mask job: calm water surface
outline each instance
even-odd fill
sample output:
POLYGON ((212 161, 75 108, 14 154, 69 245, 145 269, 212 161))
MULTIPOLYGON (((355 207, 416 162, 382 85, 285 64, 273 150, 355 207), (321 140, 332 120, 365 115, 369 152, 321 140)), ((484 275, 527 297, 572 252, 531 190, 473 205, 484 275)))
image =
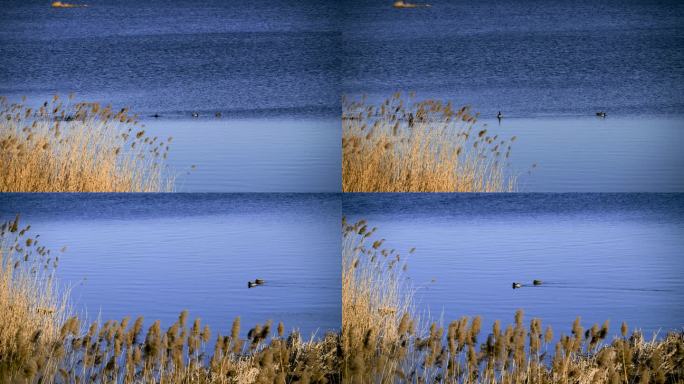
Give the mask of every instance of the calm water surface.
POLYGON ((408 275, 417 291, 418 309, 436 319, 443 315, 448 321, 463 315, 481 315, 487 327, 496 319, 510 323, 517 308, 524 308, 527 318, 538 317, 553 327, 557 334, 569 332, 572 321, 579 315, 587 325, 609 319, 615 332, 623 320, 634 328, 640 328, 648 335, 684 327, 684 283, 681 278, 684 266, 684 194, 496 194, 492 195, 394 194, 372 195, 344 194, 342 211, 352 220, 365 219, 378 228, 377 237, 386 238, 385 247, 397 249, 405 255, 412 246, 418 249, 408 257, 408 275), (527 285, 514 291, 510 286, 514 280, 527 285), (530 286, 534 278, 544 280, 543 286, 530 286))
POLYGON ((244 333, 257 323, 263 324, 266 320, 283 321, 287 329, 299 328, 305 336, 339 328, 341 323, 340 248, 340 199, 336 195, 236 194, 43 194, 32 195, 0 194, 0 217, 5 220, 20 211, 24 223, 31 223, 33 234, 40 234, 41 243, 56 251, 66 244, 68 250, 60 258, 58 277, 66 284, 73 286, 72 298, 75 310, 92 318, 100 315, 102 319, 119 319, 126 315, 144 315, 147 320, 160 319, 169 326, 181 310, 189 309, 191 317, 198 316, 216 332, 228 333, 234 316, 241 316, 244 333), (266 279, 267 285, 247 289, 247 280, 266 279))
POLYGON ((521 139, 512 152, 518 171, 524 174, 533 163, 540 165, 532 175, 521 180, 522 191, 609 192, 684 191, 684 181, 679 170, 684 162, 681 148, 684 144, 684 3, 679 1, 603 0, 598 1, 494 0, 473 2, 440 0, 424 1, 432 4, 431 8, 393 9, 388 2, 362 0, 344 2, 342 28, 342 90, 354 99, 366 94, 370 102, 379 102, 396 91, 416 91, 417 99, 434 98, 453 101, 457 105, 471 105, 486 121, 502 111, 505 116, 502 130, 521 139), (607 111, 608 117, 605 122, 592 119, 597 111, 607 111))
POLYGON ((216 192, 336 192, 340 190, 340 91, 339 58, 340 38, 336 3, 295 0, 260 0, 247 2, 205 1, 86 1, 88 8, 52 9, 48 1, 11 1, 3 3, 0 13, 0 93, 15 102, 27 95, 27 103, 37 105, 57 93, 64 95, 75 91, 77 100, 96 101, 119 108, 127 106, 154 130, 176 138, 171 163, 179 174, 177 191, 216 192), (198 165, 191 177, 183 177, 192 165, 198 165), (200 119, 189 119, 194 111, 200 114, 200 119), (216 112, 223 114, 221 120, 213 119, 216 112))
POLYGON ((226 191, 249 192, 336 192, 341 190, 341 156, 340 145, 341 127, 338 119, 300 119, 296 121, 273 118, 265 119, 206 119, 196 120, 164 120, 147 122, 147 127, 152 136, 173 137, 168 163, 173 173, 177 175, 175 189, 181 192, 219 192, 226 191))
POLYGON ((490 132, 506 138, 517 136, 517 141, 513 143, 509 169, 518 176, 518 190, 524 192, 684 192, 684 118, 661 116, 653 117, 635 116, 602 118, 593 117, 575 118, 570 117, 554 118, 511 118, 498 121, 489 119, 480 122, 487 125, 490 132))

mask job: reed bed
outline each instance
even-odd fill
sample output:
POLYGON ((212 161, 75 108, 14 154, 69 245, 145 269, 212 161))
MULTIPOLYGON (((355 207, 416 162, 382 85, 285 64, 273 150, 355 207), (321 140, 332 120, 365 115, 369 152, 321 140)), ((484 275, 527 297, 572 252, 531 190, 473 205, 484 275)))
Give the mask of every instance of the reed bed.
POLYGON ((363 383, 678 383, 684 382, 684 331, 672 332, 660 339, 646 340, 637 329, 631 333, 624 322, 620 329, 621 336, 608 340, 610 323, 595 324, 585 329, 578 318, 573 322, 570 333, 554 338, 554 330, 543 325, 541 320, 535 318, 526 323, 522 309, 516 312, 513 324, 505 326, 497 320, 490 331, 483 331, 481 317, 463 317, 445 324, 418 317, 412 303, 415 292, 406 278, 406 260, 397 251, 383 247, 383 239, 377 239, 376 229, 363 220, 355 223, 343 222, 343 284, 342 373, 344 382, 363 383))
POLYGON ((69 291, 58 289, 54 275, 60 257, 40 244, 40 236, 30 236, 30 226, 21 227, 18 216, 0 227, 0 382, 23 383, 70 383, 93 382, 114 383, 512 383, 684 383, 684 332, 673 332, 660 339, 646 340, 639 331, 631 331, 622 323, 620 335, 608 341, 610 323, 583 328, 579 317, 572 325, 570 334, 554 337, 554 331, 535 318, 526 323, 522 309, 516 313, 512 324, 505 326, 497 320, 490 331, 483 331, 480 317, 462 317, 445 325, 417 316, 413 300, 415 291, 406 278, 406 257, 383 246, 384 242, 366 222, 343 223, 343 322, 341 331, 327 333, 323 338, 304 340, 296 330, 286 335, 284 326, 270 321, 252 328, 242 337, 240 318, 233 319, 229 332, 216 334, 198 318, 191 320, 187 311, 182 311, 174 323, 163 329, 160 321, 146 322, 143 318, 88 322, 74 314, 67 304, 69 291))
POLYGON ((467 105, 457 110, 451 103, 434 100, 414 101, 412 93, 405 99, 399 92, 378 105, 370 105, 363 99, 357 102, 343 98, 342 176, 344 192, 503 192, 516 190, 517 177, 510 172, 508 160, 511 155, 512 144, 517 138, 504 139, 489 133, 486 125, 477 126, 478 115, 473 113, 467 105))
POLYGON ((51 356, 60 354, 60 327, 65 321, 68 309, 63 294, 57 291, 54 283, 53 274, 59 259, 59 255, 51 255, 51 251, 40 245, 38 238, 31 238, 27 234, 31 226, 20 227, 18 217, 0 225, 0 382, 11 382, 16 376, 31 376, 40 369, 50 371, 55 370, 55 362, 51 356))
POLYGON ((164 329, 159 321, 145 322, 143 318, 87 322, 74 314, 66 304, 69 292, 58 288, 53 275, 59 258, 41 245, 39 236, 29 237, 30 226, 21 228, 18 217, 0 226, 0 262, 0 382, 5 383, 229 383, 340 383, 339 335, 331 332, 318 339, 303 339, 296 330, 286 335, 282 322, 275 326, 271 321, 252 327, 242 339, 240 318, 235 318, 228 334, 215 334, 196 317, 192 322, 187 311, 181 312, 176 322, 164 329))
POLYGON ((73 95, 63 100, 58 96, 36 108, 20 103, 9 103, 6 97, 0 98, 0 192, 150 192, 169 191, 173 189, 174 179, 165 163, 172 138, 151 137, 145 131, 144 125, 140 124, 136 115, 131 115, 126 107, 116 112, 109 106, 102 106, 97 103, 73 102, 73 95))

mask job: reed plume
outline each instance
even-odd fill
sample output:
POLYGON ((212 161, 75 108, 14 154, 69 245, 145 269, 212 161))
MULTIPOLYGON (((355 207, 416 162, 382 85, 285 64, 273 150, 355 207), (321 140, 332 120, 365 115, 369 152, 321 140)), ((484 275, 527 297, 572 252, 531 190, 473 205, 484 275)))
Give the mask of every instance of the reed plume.
POLYGON ((73 95, 63 101, 58 95, 36 108, 23 104, 11 103, 4 97, 0 97, 0 192, 155 192, 172 190, 174 179, 166 165, 170 140, 149 136, 136 116, 130 114, 127 108, 116 111, 110 106, 101 107, 98 103, 73 102, 73 95))
POLYGON ((491 192, 514 191, 516 187, 516 176, 510 173, 508 161, 514 139, 505 139, 489 134, 486 127, 477 128, 478 115, 473 113, 468 106, 456 110, 452 104, 434 100, 414 101, 410 97, 405 99, 398 93, 378 105, 368 105, 365 100, 355 101, 343 99, 342 175, 344 192, 491 192))
POLYGON ((11 378, 21 378, 29 381, 41 371, 56 374, 57 362, 64 353, 64 348, 60 341, 66 336, 78 331, 79 324, 77 319, 68 318, 68 310, 63 292, 59 292, 54 282, 54 271, 59 260, 59 255, 52 255, 50 250, 41 245, 37 237, 29 237, 30 226, 21 227, 19 216, 0 225, 0 325, 0 382, 9 382, 11 378))
POLYGON ((282 322, 274 329, 272 321, 255 326, 243 335, 239 317, 234 319, 228 333, 214 332, 198 318, 191 318, 187 311, 182 311, 174 323, 165 325, 158 321, 146 322, 142 317, 90 322, 72 315, 67 304, 68 291, 58 289, 54 275, 58 259, 17 218, 0 225, 0 382, 47 383, 105 382, 144 383, 429 383, 681 383, 684 378, 684 333, 680 331, 647 341, 638 330, 628 334, 627 324, 622 324, 621 335, 609 340, 609 322, 585 328, 579 318, 572 324, 571 331, 555 340, 553 330, 538 319, 526 321, 522 310, 516 311, 512 323, 504 327, 499 320, 483 332, 481 318, 464 316, 446 324, 417 316, 412 300, 415 292, 404 275, 404 257, 395 250, 372 246, 378 233, 367 222, 343 223, 343 321, 341 330, 305 341, 296 330, 286 335, 282 322))
POLYGON ((188 311, 182 311, 174 323, 165 329, 159 320, 146 324, 141 316, 131 323, 129 316, 119 320, 88 322, 70 313, 67 303, 69 291, 58 289, 54 274, 59 257, 40 244, 37 236, 30 238, 30 226, 22 226, 18 216, 0 226, 0 352, 0 383, 76 383, 80 382, 163 383, 341 383, 338 354, 339 336, 333 331, 320 338, 302 339, 295 330, 286 336, 284 324, 279 323, 277 330, 272 330, 270 321, 256 327, 243 338, 240 332, 240 320, 236 317, 227 336, 217 333, 212 341, 212 330, 198 318, 191 320, 188 311), (213 354, 209 350, 213 342, 213 354))
POLYGON ((684 331, 674 331, 659 339, 645 340, 640 332, 627 333, 627 325, 623 322, 620 336, 609 340, 609 323, 596 324, 585 330, 579 317, 574 320, 569 334, 561 334, 556 342, 551 326, 544 327, 541 319, 535 318, 526 323, 522 309, 515 313, 512 324, 505 327, 498 320, 482 334, 482 318, 464 316, 446 324, 418 316, 412 303, 415 292, 408 283, 403 268, 397 269, 390 256, 396 251, 373 246, 378 241, 376 228, 368 230, 370 224, 363 220, 351 224, 343 219, 343 290, 342 371, 343 381, 357 383, 601 383, 681 383, 684 379, 684 331))

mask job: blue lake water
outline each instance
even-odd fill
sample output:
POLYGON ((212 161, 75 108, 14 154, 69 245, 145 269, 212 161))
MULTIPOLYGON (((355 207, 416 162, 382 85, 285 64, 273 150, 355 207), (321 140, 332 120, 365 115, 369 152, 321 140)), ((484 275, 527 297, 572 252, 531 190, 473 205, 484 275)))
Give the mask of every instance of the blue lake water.
POLYGON ((501 109, 506 117, 502 129, 520 139, 514 150, 515 171, 524 175, 532 164, 539 164, 530 177, 521 177, 521 191, 684 191, 684 181, 677 170, 684 162, 683 141, 684 116, 684 6, 675 1, 519 1, 455 2, 435 0, 430 8, 394 9, 389 2, 349 1, 260 0, 241 3, 218 1, 85 1, 87 8, 53 9, 46 2, 9 0, 0 9, 0 93, 15 101, 26 95, 29 103, 39 103, 54 94, 75 92, 78 99, 129 107, 154 129, 177 137, 170 160, 178 175, 177 191, 340 192, 340 96, 368 94, 371 102, 379 101, 396 91, 417 91, 418 98, 438 98, 471 105, 487 122, 501 109), (592 118, 599 109, 609 113, 605 122, 592 118), (199 167, 187 177, 183 176, 192 164, 199 167), (200 114, 200 119, 189 119, 193 110, 200 114))
POLYGON ((407 275, 416 291, 417 311, 431 316, 433 320, 452 320, 464 315, 481 315, 487 328, 496 319, 512 324, 514 312, 521 307, 528 318, 537 317, 554 328, 556 336, 570 331, 572 321, 579 315, 586 327, 610 319, 613 332, 618 332, 622 320, 631 327, 641 329, 648 338, 655 333, 684 329, 684 283, 681 278, 684 266, 684 194, 400 194, 344 194, 343 211, 349 221, 367 219, 370 227, 379 227, 374 238, 386 238, 383 247, 397 249, 408 261, 407 275), (512 290, 513 281, 524 283, 522 289, 512 290), (531 286, 534 279, 544 280, 541 286, 531 286), (414 254, 408 256, 408 249, 417 247, 414 254))
POLYGON ((39 242, 56 252, 66 244, 67 250, 60 258, 57 275, 61 283, 72 287, 71 297, 74 310, 94 320, 99 315, 103 320, 142 315, 148 320, 160 319, 169 326, 183 309, 189 310, 191 318, 200 317, 215 332, 228 333, 234 317, 241 316, 243 334, 253 326, 270 320, 282 321, 288 330, 299 329, 304 337, 323 335, 324 331, 339 329, 341 322, 340 241, 340 200, 338 195, 314 194, 22 194, 0 194, 0 218, 4 221, 20 212, 23 223, 32 225, 31 233, 40 235, 39 242), (257 278, 266 279, 266 285, 248 289, 246 282, 257 278))
POLYGON ((678 1, 602 0, 559 1, 495 0, 474 2, 439 0, 419 1, 432 4, 429 8, 395 9, 387 2, 362 0, 344 2, 342 27, 342 91, 355 100, 365 94, 371 104, 380 102, 396 91, 416 91, 416 99, 434 98, 453 101, 456 106, 469 105, 490 125, 499 110, 505 116, 499 131, 508 136, 517 135, 520 141, 514 145, 512 160, 517 173, 524 175, 533 163, 539 164, 531 176, 521 178, 519 190, 527 192, 611 192, 684 192, 684 179, 680 170, 684 160, 681 148, 684 144, 684 4, 678 1), (606 111, 609 117, 604 121, 594 118, 597 111, 606 111))
POLYGON ((176 177, 175 190, 181 192, 334 192, 341 190, 341 157, 340 142, 341 128, 338 120, 321 118, 292 120, 275 118, 261 119, 218 119, 208 118, 195 121, 183 120, 167 120, 151 121, 147 123, 148 132, 154 136, 173 137, 168 162, 171 171, 176 177))
POLYGON ((57 273, 61 282, 73 288, 72 301, 76 312, 106 319, 138 314, 170 324, 182 308, 203 319, 214 329, 225 332, 234 316, 241 316, 245 332, 249 326, 271 319, 301 330, 306 335, 340 327, 341 312, 339 219, 342 212, 351 220, 365 219, 378 228, 377 237, 387 239, 384 245, 404 253, 415 246, 416 252, 408 257, 408 276, 417 293, 418 310, 435 318, 451 319, 464 315, 482 315, 486 326, 496 319, 510 321, 516 309, 523 308, 528 317, 539 317, 559 333, 568 331, 571 321, 579 315, 586 324, 610 320, 614 331, 622 320, 650 335, 684 327, 684 285, 680 277, 684 267, 684 194, 183 194, 0 194, 0 218, 7 219, 21 212, 23 222, 32 224, 32 234, 40 234, 40 242, 54 250, 67 246, 57 273), (267 280, 267 285, 249 290, 245 283, 258 277, 267 280), (526 285, 516 291, 510 287, 514 280, 526 285), (533 278, 545 281, 541 287, 530 286, 533 278))
POLYGON ((127 106, 156 132, 176 139, 170 161, 179 176, 176 191, 213 192, 336 192, 340 190, 340 126, 339 53, 340 41, 336 3, 289 0, 237 2, 214 1, 85 1, 87 8, 52 9, 49 2, 3 1, 0 13, 0 93, 15 102, 25 95, 29 104, 41 103, 56 93, 63 95, 74 92, 77 100, 96 101, 119 108, 127 106), (198 165, 191 178, 182 176, 192 165, 198 165), (193 112, 199 112, 200 119, 190 119, 193 112), (222 119, 213 118, 218 111, 222 119))
POLYGON ((197 2, 158 0, 140 2, 132 0, 115 1, 99 0, 77 2, 88 4, 88 8, 53 9, 48 2, 4 1, 0 17, 0 94, 40 99, 53 93, 76 92, 80 98, 110 103, 117 107, 129 106, 143 115, 158 113, 165 117, 188 116, 193 111, 209 114, 220 110, 223 114, 252 117, 275 116, 310 116, 319 115, 339 117, 339 68, 336 54, 340 40, 335 16, 335 3, 315 3, 298 0, 260 0, 240 3, 215 0, 197 2))
POLYGON ((683 114, 684 108, 684 4, 678 1, 604 0, 595 1, 495 0, 474 2, 439 0, 429 1, 431 8, 393 9, 389 3, 370 0, 344 2, 342 74, 344 92, 353 95, 368 94, 371 99, 381 99, 396 91, 416 91, 419 97, 435 97, 452 100, 457 104, 469 104, 486 116, 494 116, 498 110, 515 117, 592 115, 599 109, 618 115, 683 114))
POLYGON ((507 138, 518 136, 512 147, 512 153, 509 159, 509 171, 518 176, 518 191, 527 192, 684 192, 684 118, 668 116, 620 116, 603 119, 595 117, 527 118, 507 118, 500 123, 494 119, 482 120, 481 125, 487 124, 488 132, 507 138))

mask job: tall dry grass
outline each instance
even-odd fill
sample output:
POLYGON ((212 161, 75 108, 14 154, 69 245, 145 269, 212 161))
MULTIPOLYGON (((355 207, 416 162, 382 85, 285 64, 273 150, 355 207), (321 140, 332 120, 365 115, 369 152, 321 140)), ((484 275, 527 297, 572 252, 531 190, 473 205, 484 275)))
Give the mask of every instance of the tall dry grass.
POLYGON ((340 383, 339 352, 339 335, 330 332, 321 339, 304 340, 296 330, 286 335, 283 323, 274 326, 271 321, 251 328, 243 339, 239 317, 234 320, 228 334, 215 334, 197 317, 191 322, 187 311, 181 312, 177 320, 164 330, 159 320, 146 323, 142 317, 90 322, 72 314, 67 307, 68 291, 58 290, 54 275, 59 257, 40 244, 40 236, 29 236, 30 226, 21 227, 18 217, 0 226, 0 383, 7 383, 238 383, 251 384, 274 383, 340 383))
POLYGON ((60 324, 63 324, 68 313, 63 294, 57 291, 53 278, 53 272, 57 265, 58 257, 39 244, 38 238, 27 236, 30 226, 21 227, 18 218, 0 225, 0 382, 12 382, 17 377, 31 376, 39 370, 47 372, 55 372, 56 360, 63 351, 60 342, 60 324))
POLYGON ((9 103, 6 97, 0 98, 0 192, 147 192, 172 191, 174 179, 165 165, 171 138, 162 139, 147 135, 144 127, 126 108, 114 112, 110 106, 103 107, 96 103, 73 103, 73 95, 64 100, 57 96, 36 109, 20 103, 9 103))
POLYGON ((673 332, 660 339, 645 340, 640 331, 629 333, 626 323, 621 326, 621 336, 607 341, 610 323, 585 328, 577 318, 568 334, 555 339, 553 330, 537 319, 526 322, 522 311, 516 312, 513 324, 504 327, 498 320, 483 336, 480 317, 463 317, 446 325, 419 318, 412 303, 414 290, 406 280, 404 258, 386 247, 366 222, 343 223, 343 324, 339 333, 328 333, 321 339, 304 340, 295 330, 287 336, 282 322, 276 326, 270 321, 252 328, 242 337, 240 318, 236 318, 227 334, 215 334, 196 317, 192 322, 187 311, 181 312, 177 320, 164 329, 159 321, 147 322, 142 318, 90 322, 73 315, 66 304, 68 292, 57 290, 54 277, 57 257, 40 244, 40 236, 29 236, 30 226, 22 227, 17 218, 1 226, 0 317, 0 383, 75 383, 84 382, 153 383, 545 383, 681 383, 684 379, 684 332, 673 332))
MULTIPOLYGON (((343 220, 342 263, 342 349, 344 354, 343 371, 344 376, 353 381, 362 380, 369 374, 363 369, 366 360, 373 357, 375 350, 391 351, 401 340, 403 332, 415 328, 415 320, 406 314, 413 313, 412 288, 401 276, 401 271, 405 266, 401 255, 394 250, 381 249, 383 240, 376 240, 367 245, 367 239, 376 232, 376 228, 370 228, 364 220, 351 224, 343 220)), ((383 362, 371 368, 382 370, 377 375, 391 377, 401 362, 400 356, 388 355, 383 357, 383 362)))
POLYGON ((343 100, 342 175, 344 192, 491 192, 514 191, 516 187, 516 178, 508 169, 508 160, 511 154, 511 145, 515 138, 505 139, 489 134, 486 126, 476 128, 477 114, 473 114, 467 106, 455 110, 452 104, 433 100, 413 101, 412 97, 404 98, 398 92, 379 106, 366 104, 365 100, 357 101, 343 100))
POLYGON ((608 341, 610 323, 596 324, 585 330, 578 317, 573 323, 569 334, 555 338, 552 327, 544 327, 540 318, 525 322, 523 310, 516 311, 513 324, 505 326, 497 320, 490 331, 483 331, 481 317, 463 317, 445 324, 418 317, 412 303, 414 293, 405 274, 405 259, 394 250, 383 247, 383 242, 364 220, 351 224, 343 220, 343 283, 342 374, 344 382, 357 383, 615 383, 680 383, 684 381, 684 331, 672 332, 660 339, 646 340, 638 330, 629 334, 626 323, 620 327, 621 336, 608 341))

